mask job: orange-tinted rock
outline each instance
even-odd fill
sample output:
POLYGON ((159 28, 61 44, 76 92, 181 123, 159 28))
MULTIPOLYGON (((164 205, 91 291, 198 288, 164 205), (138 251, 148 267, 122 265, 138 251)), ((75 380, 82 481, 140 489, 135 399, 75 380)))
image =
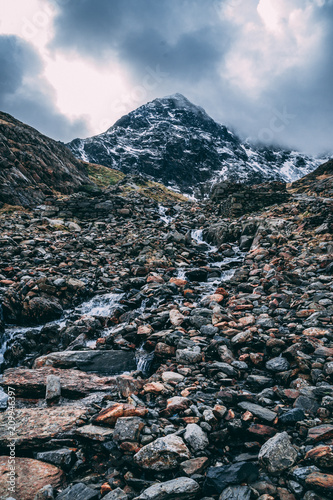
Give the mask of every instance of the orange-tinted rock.
POLYGON ((242 327, 246 327, 251 326, 255 324, 255 317, 252 315, 247 315, 249 316, 245 316, 238 319, 238 326, 242 327))
POLYGON ((162 358, 166 357, 167 358, 172 357, 175 355, 176 349, 174 346, 169 346, 169 345, 162 342, 158 342, 156 345, 155 350, 155 355, 158 357, 162 358))
POLYGON ((310 460, 320 467, 329 468, 333 467, 333 446, 319 446, 310 450, 306 453, 305 458, 310 460))
POLYGON ((277 488, 277 491, 279 500, 296 500, 296 497, 286 489, 284 488, 277 488))
POLYGON ((306 485, 311 488, 324 492, 326 494, 332 493, 333 491, 333 475, 331 474, 326 474, 318 472, 314 472, 307 476, 305 480, 306 485))
POLYGON ((256 436, 260 436, 265 438, 269 438, 275 435, 277 431, 273 428, 269 426, 261 424, 254 424, 253 422, 247 431, 256 436))
POLYGON ((170 319, 171 324, 175 326, 179 326, 184 322, 185 318, 180 312, 178 309, 171 309, 169 313, 170 319))
POLYGON ((328 332, 328 330, 323 329, 315 327, 311 327, 304 330, 302 331, 303 335, 317 337, 321 337, 325 336, 328 332))
POLYGON ((157 283, 164 284, 165 282, 162 276, 155 274, 153 275, 149 275, 147 278, 147 283, 157 283))
POLYGON ((190 405, 190 400, 185 397, 182 397, 176 396, 167 400, 167 407, 163 410, 159 414, 164 417, 168 417, 175 413, 181 412, 186 410, 190 405))
POLYGON ((165 392, 166 388, 165 387, 162 383, 158 382, 152 382, 145 384, 143 388, 144 392, 156 394, 165 392))
POLYGON ((188 283, 187 280, 182 279, 178 278, 171 278, 169 281, 172 283, 176 284, 177 286, 182 287, 186 285, 188 283))
POLYGON ((142 325, 138 327, 137 332, 138 335, 144 335, 148 336, 149 335, 153 332, 153 328, 149 325, 142 325))
POLYGON ((32 500, 36 494, 42 487, 50 484, 55 488, 59 488, 64 485, 65 477, 63 471, 53 465, 29 458, 15 457, 15 492, 8 491, 10 473, 11 471, 8 461, 9 456, 2 456, 0 459, 0 498, 4 499, 10 497, 16 498, 22 500, 32 500))
POLYGON ((123 417, 135 416, 140 417, 144 417, 148 412, 147 408, 138 406, 136 407, 132 405, 120 403, 116 403, 110 407, 103 410, 95 417, 94 422, 100 424, 108 425, 113 426, 116 422, 118 418, 123 417))
POLYGON ((214 293, 214 294, 206 296, 205 296, 203 300, 208 303, 211 302, 215 302, 219 303, 223 301, 224 299, 224 295, 218 293, 214 293))
POLYGON ((308 432, 308 438, 311 442, 315 442, 324 441, 329 439, 333 437, 333 425, 327 424, 323 424, 325 425, 320 425, 316 427, 310 428, 308 432))
POLYGON ((87 409, 70 406, 58 406, 50 408, 26 408, 22 409, 18 408, 15 411, 16 428, 13 436, 9 436, 8 429, 8 418, 7 411, 0 414, 0 440, 5 447, 13 438, 16 442, 16 446, 20 446, 23 449, 35 447, 38 443, 42 443, 48 439, 54 438, 59 435, 71 431, 76 428, 76 422, 85 415, 87 409))
POLYGON ((188 476, 190 476, 194 474, 200 474, 208 465, 209 461, 207 457, 198 457, 200 458, 196 458, 188 460, 187 460, 181 463, 180 467, 183 472, 188 476))
POLYGON ((117 387, 117 382, 116 377, 101 377, 95 374, 71 369, 64 369, 49 367, 43 367, 38 369, 18 368, 13 368, 7 369, 4 373, 1 384, 4 388, 9 386, 15 388, 16 396, 20 396, 27 397, 31 396, 36 397, 45 397, 46 380, 49 375, 53 375, 60 378, 61 392, 63 396, 68 397, 88 394, 94 391, 106 391, 113 387, 117 387))
POLYGON ((229 295, 228 291, 227 291, 222 287, 220 287, 216 289, 215 292, 217 294, 224 295, 222 296, 227 297, 229 295))

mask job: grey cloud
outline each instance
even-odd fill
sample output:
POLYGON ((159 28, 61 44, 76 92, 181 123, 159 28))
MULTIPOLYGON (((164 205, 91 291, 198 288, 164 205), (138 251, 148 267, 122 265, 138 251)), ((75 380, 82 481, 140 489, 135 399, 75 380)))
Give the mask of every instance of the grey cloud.
POLYGON ((0 39, 0 106, 1 110, 10 113, 16 118, 34 127, 53 138, 66 141, 78 135, 85 136, 88 130, 84 119, 72 121, 58 111, 54 105, 55 97, 53 89, 42 77, 43 65, 33 48, 19 37, 2 35, 0 39))
MULTIPOLYGON (((234 0, 84 0, 73 1, 54 0, 58 7, 58 14, 55 20, 55 37, 52 43, 53 50, 74 50, 82 56, 91 58, 102 65, 106 65, 110 57, 117 57, 118 61, 132 71, 134 86, 142 84, 147 67, 160 69, 165 76, 147 97, 146 101, 173 92, 181 92, 194 102, 202 106, 217 120, 230 126, 244 137, 250 136, 253 141, 260 142, 265 138, 273 143, 319 154, 325 150, 332 150, 333 72, 333 1, 327 0, 323 2, 292 0, 287 5, 300 10, 311 7, 312 15, 309 26, 309 37, 316 27, 322 34, 322 41, 315 54, 309 54, 308 59, 283 70, 272 80, 269 69, 262 68, 267 62, 261 53, 261 46, 254 42, 264 26, 256 10, 259 0, 244 1, 234 0), (257 58, 258 74, 262 74, 262 88, 256 97, 248 95, 229 78, 224 58, 240 43, 245 56, 253 61, 257 58), (247 32, 242 23, 231 23, 219 15, 219 6, 229 3, 238 9, 240 18, 252 23, 252 31, 247 32), (278 113, 287 113, 287 120, 278 122, 278 113)), ((297 50, 297 40, 285 17, 283 21, 285 30, 290 29, 290 52, 297 50)), ((268 41, 267 46, 262 46, 262 50, 271 50, 271 61, 280 48, 268 41)), ((243 76, 239 75, 241 85, 243 76)))

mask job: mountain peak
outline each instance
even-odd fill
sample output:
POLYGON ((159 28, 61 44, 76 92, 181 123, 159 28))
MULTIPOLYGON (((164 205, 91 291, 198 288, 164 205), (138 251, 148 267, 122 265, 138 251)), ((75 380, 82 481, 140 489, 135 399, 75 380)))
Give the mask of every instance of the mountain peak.
POLYGON ((169 95, 162 98, 158 98, 151 102, 154 102, 156 101, 163 104, 170 105, 170 101, 176 109, 182 109, 193 112, 198 113, 198 112, 206 114, 205 110, 201 107, 194 104, 182 94, 180 93, 174 93, 176 94, 169 95))

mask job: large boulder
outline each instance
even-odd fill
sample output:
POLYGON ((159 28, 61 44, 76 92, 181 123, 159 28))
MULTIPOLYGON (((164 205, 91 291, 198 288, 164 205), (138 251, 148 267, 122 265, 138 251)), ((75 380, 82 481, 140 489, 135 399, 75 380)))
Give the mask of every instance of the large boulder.
POLYGON ((37 358, 34 364, 35 369, 44 366, 52 366, 58 368, 76 368, 88 372, 94 372, 109 375, 119 374, 128 371, 132 371, 136 369, 135 355, 133 351, 112 350, 100 351, 98 350, 94 351, 91 350, 87 351, 66 351, 53 353, 37 358))
POLYGON ((15 476, 11 476, 12 471, 8 456, 0 456, 0 498, 5 499, 11 497, 23 500, 32 500, 40 489, 47 485, 50 485, 55 488, 59 488, 63 486, 65 479, 63 471, 57 467, 41 461, 23 457, 15 457, 15 476), (13 486, 14 490, 8 490, 13 486))

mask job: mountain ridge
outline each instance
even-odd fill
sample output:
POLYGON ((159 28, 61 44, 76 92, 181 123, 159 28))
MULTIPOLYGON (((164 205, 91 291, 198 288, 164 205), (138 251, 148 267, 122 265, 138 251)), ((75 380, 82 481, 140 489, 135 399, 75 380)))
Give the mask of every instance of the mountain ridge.
POLYGON ((75 156, 83 160, 120 170, 125 173, 142 173, 179 191, 189 194, 207 194, 214 183, 226 180, 256 184, 269 181, 277 181, 292 182, 309 173, 327 159, 315 158, 294 151, 273 147, 253 146, 243 141, 226 127, 214 121, 203 108, 195 105, 180 93, 155 99, 123 116, 118 120, 104 133, 85 139, 75 139, 67 144, 75 156))

